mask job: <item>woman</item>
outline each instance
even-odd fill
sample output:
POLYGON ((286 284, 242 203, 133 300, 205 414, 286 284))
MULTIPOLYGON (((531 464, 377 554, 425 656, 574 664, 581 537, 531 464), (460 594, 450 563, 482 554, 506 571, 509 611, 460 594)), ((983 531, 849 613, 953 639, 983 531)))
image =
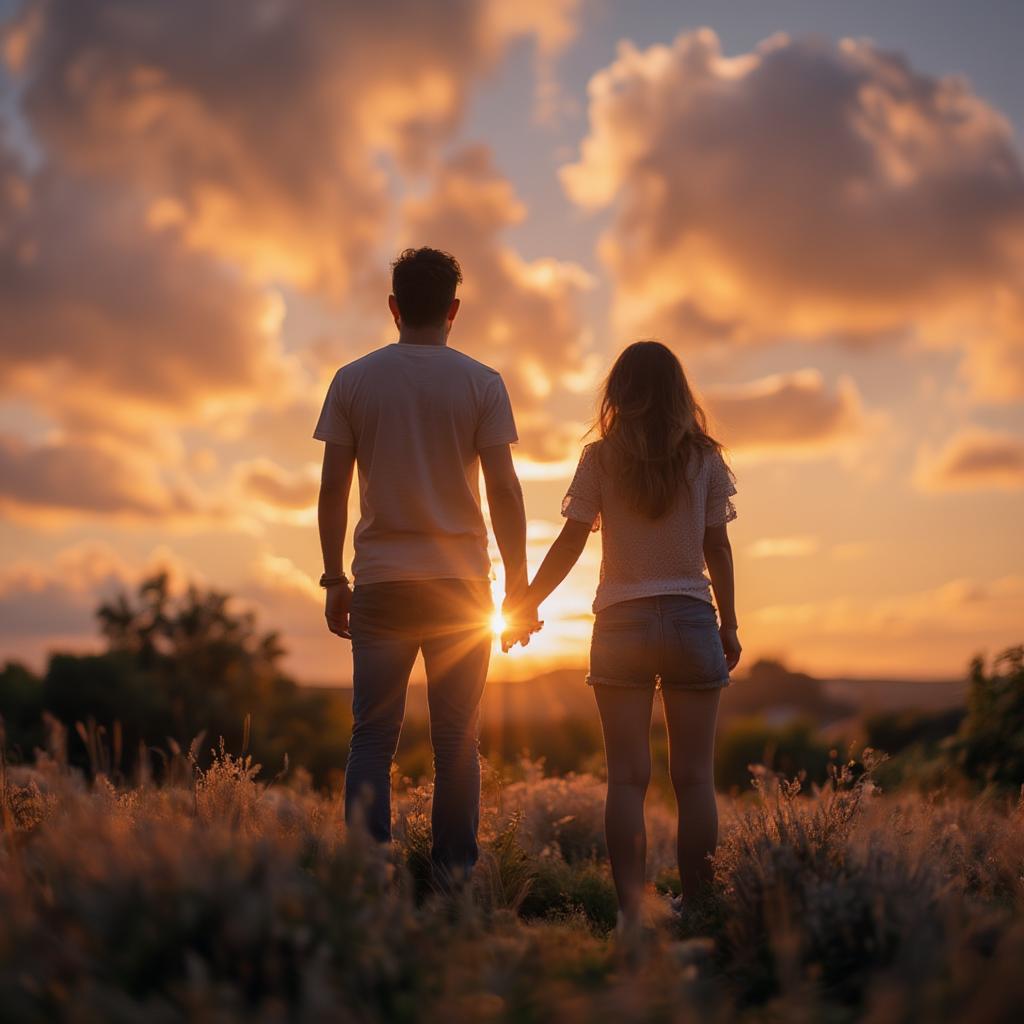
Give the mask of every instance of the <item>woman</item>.
POLYGON ((677 850, 683 900, 692 899, 709 880, 718 827, 713 775, 713 746, 719 696, 740 656, 734 600, 733 564, 726 523, 737 516, 730 499, 737 491, 718 442, 707 433, 705 416, 690 389, 679 360, 666 346, 652 340, 631 344, 617 359, 604 385, 599 418, 599 440, 585 447, 561 509, 567 520, 529 588, 524 617, 536 621, 536 609, 576 565, 590 532, 603 529, 601 576, 593 607, 596 617, 591 644, 588 683, 593 686, 602 722, 608 769, 605 830, 623 927, 638 923, 644 887, 646 847, 644 803, 651 767, 649 738, 654 688, 661 685, 670 745, 670 769, 678 806, 677 850), (713 586, 720 622, 711 603, 713 586))

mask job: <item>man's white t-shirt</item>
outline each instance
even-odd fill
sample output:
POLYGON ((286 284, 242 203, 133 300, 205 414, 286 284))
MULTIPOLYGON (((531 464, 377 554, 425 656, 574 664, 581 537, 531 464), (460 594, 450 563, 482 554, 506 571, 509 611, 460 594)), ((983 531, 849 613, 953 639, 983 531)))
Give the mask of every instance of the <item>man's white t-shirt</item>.
POLYGON ((361 516, 354 533, 353 577, 356 585, 388 581, 448 578, 487 579, 490 575, 486 530, 479 502, 479 450, 519 440, 506 387, 498 372, 448 346, 393 343, 339 368, 330 384, 313 437, 326 442, 354 447, 359 483, 361 516))

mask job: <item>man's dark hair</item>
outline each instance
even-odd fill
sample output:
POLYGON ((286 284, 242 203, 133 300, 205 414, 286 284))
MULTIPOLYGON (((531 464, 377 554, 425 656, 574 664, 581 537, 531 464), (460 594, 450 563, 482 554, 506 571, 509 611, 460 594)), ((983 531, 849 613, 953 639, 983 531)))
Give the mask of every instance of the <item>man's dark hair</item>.
POLYGON ((461 269, 457 260, 450 253, 427 247, 405 249, 392 264, 392 288, 402 321, 411 327, 439 326, 445 319, 454 297, 457 285, 462 282, 461 269))

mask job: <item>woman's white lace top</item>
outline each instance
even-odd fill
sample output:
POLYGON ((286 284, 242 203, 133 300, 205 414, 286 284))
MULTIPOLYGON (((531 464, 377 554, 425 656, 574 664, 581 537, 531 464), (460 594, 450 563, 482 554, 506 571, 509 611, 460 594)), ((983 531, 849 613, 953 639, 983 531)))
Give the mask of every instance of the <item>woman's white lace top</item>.
POLYGON ((702 452, 700 458, 691 458, 689 493, 682 487, 670 512, 655 521, 631 509, 599 459, 600 441, 585 446, 562 506, 562 515, 602 531, 602 558, 599 583, 593 606, 593 612, 622 601, 662 594, 688 594, 712 602, 710 582, 704 570, 703 540, 706 527, 730 522, 737 514, 731 498, 737 491, 726 464, 718 452, 702 452))

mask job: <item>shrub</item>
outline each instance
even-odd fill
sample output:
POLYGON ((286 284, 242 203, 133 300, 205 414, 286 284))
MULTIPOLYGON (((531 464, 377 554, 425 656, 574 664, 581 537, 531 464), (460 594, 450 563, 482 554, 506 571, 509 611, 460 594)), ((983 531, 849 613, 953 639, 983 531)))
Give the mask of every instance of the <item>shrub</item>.
MULTIPOLYGON (((303 763, 318 785, 338 781, 344 765, 351 717, 345 696, 326 689, 303 689, 277 667, 284 652, 274 632, 260 633, 253 613, 235 611, 228 595, 191 587, 179 599, 171 596, 166 572, 141 582, 137 595, 121 594, 96 610, 108 648, 101 654, 80 655, 54 652, 41 679, 16 663, 8 663, 0 675, 0 706, 3 710, 7 751, 26 763, 44 736, 44 716, 48 713, 72 729, 67 757, 76 766, 114 776, 161 770, 152 747, 163 747, 169 738, 186 748, 200 731, 226 740, 229 749, 239 750, 245 742, 255 759, 278 770, 288 756, 303 763), (80 722, 85 734, 74 728, 80 722)), ((204 746, 197 755, 205 763, 208 753, 204 746)))
POLYGON ((771 726, 759 717, 735 719, 717 738, 715 754, 715 777, 718 788, 725 791, 746 791, 750 785, 752 765, 763 765, 771 771, 794 777, 802 772, 811 782, 825 782, 830 761, 831 746, 818 739, 815 723, 807 718, 798 718, 783 726, 771 726))
POLYGON ((924 753, 934 753, 941 741, 956 733, 967 712, 962 708, 957 707, 931 712, 924 712, 908 709, 873 714, 866 717, 864 723, 866 743, 874 748, 883 750, 892 755, 915 746, 921 748, 924 753))
POLYGON ((994 659, 991 674, 986 674, 984 661, 980 657, 975 659, 971 667, 967 714, 950 746, 950 752, 954 762, 970 778, 981 782, 1018 788, 1024 784, 1024 645, 1006 649, 994 659))
MULTIPOLYGON (((552 1021, 625 1022, 714 1020, 723 1024, 776 1020, 953 1022, 1015 1020, 1024 994, 1024 880, 1024 804, 995 791, 968 799, 877 792, 874 754, 832 770, 826 785, 806 787, 760 767, 753 799, 722 800, 723 828, 713 887, 674 924, 663 909, 644 945, 623 946, 613 937, 616 897, 597 839, 602 784, 591 776, 547 779, 536 764, 526 765, 518 782, 500 787, 494 773, 485 772, 481 862, 473 888, 453 903, 416 890, 412 871, 429 851, 428 786, 398 792, 395 847, 384 851, 343 827, 339 800, 315 791, 307 775, 263 781, 256 764, 217 745, 208 761, 172 752, 162 783, 115 784, 102 775, 89 779, 61 757, 58 732, 35 766, 0 764, 0 1012, 4 1021, 282 1021, 552 1021)), ((652 843, 670 846, 672 813, 655 802, 650 815, 652 843)))

